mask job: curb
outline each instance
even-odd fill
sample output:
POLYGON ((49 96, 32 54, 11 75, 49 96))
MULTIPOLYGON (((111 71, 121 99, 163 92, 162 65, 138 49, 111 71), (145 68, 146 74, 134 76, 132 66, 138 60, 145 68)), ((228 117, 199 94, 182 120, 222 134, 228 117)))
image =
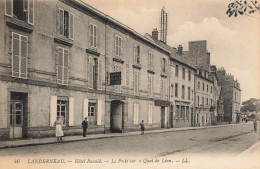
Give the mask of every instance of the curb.
MULTIPOLYGON (((91 140, 102 139, 108 138, 123 137, 139 135, 139 131, 138 133, 133 132, 129 132, 127 133, 123 133, 119 135, 109 135, 109 134, 106 136, 96 137, 83 139, 65 140, 61 142, 53 141, 42 143, 32 143, 16 145, 12 145, 0 146, 0 150, 2 149, 15 148, 20 147, 35 146, 39 145, 56 144, 68 143, 72 142, 85 141, 91 140)), ((150 134, 162 133, 171 132, 185 131, 194 130, 206 129, 210 128, 223 127, 228 125, 232 125, 233 124, 229 124, 225 125, 221 125, 209 126, 202 127, 184 128, 180 129, 176 128, 172 129, 168 129, 155 131, 151 130, 146 132, 145 135, 150 134)))

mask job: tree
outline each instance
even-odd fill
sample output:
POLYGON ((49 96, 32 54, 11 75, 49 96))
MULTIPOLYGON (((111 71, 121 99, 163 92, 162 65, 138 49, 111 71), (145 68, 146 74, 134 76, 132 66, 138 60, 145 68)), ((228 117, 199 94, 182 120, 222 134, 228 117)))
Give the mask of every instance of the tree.
POLYGON ((233 16, 237 17, 238 15, 242 15, 244 14, 250 16, 251 14, 258 13, 260 14, 260 5, 257 1, 249 0, 231 0, 234 2, 229 3, 227 12, 226 13, 229 17, 233 16))
POLYGON ((255 102, 256 104, 256 99, 254 98, 252 98, 246 101, 242 102, 242 106, 240 110, 242 112, 252 112, 256 111, 256 106, 255 102))

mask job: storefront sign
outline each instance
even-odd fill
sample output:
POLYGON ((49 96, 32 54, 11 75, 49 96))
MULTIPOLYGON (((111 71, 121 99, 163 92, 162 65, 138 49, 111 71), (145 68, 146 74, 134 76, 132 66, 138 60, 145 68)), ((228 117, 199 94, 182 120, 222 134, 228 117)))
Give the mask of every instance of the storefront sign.
POLYGON ((121 85, 121 72, 113 72, 111 73, 110 74, 110 85, 121 85))
POLYGON ((155 100, 155 106, 168 107, 170 106, 170 102, 169 101, 161 100, 155 100))
POLYGON ((126 97, 122 96, 113 95, 109 95, 109 98, 115 100, 126 100, 126 97))

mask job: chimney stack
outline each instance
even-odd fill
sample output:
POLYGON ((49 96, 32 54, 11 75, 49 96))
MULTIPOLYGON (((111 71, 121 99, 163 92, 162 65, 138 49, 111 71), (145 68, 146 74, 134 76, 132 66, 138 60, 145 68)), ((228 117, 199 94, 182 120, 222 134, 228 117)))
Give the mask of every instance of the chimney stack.
POLYGON ((183 49, 182 45, 179 45, 178 48, 178 53, 182 55, 183 51, 183 49))
POLYGON ((157 42, 158 40, 158 32, 157 28, 154 28, 152 32, 152 36, 157 42))

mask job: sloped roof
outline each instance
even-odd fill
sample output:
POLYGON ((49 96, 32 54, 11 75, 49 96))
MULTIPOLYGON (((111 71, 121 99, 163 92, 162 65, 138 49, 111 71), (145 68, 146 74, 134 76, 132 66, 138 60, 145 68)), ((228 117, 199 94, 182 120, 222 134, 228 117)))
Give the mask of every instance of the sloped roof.
POLYGON ((154 41, 156 43, 163 48, 169 51, 170 51, 171 54, 170 57, 178 62, 194 69, 196 68, 192 66, 193 65, 189 63, 189 61, 184 58, 183 55, 182 55, 178 53, 176 48, 170 46, 161 41, 157 40, 154 39, 150 34, 146 33, 145 36, 147 38, 154 41))

